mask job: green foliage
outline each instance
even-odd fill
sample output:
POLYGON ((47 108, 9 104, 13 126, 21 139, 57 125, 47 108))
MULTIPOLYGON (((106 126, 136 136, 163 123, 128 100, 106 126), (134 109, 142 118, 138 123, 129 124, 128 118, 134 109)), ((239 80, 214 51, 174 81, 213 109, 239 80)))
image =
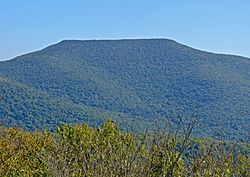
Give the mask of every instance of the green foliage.
POLYGON ((53 139, 51 139, 50 135, 46 133, 42 133, 34 132, 35 133, 24 132, 23 130, 12 128, 11 129, 1 128, 0 143, 0 174, 6 176, 45 176, 49 174, 47 162, 48 151, 47 150, 52 144, 53 139))
POLYGON ((192 145, 192 139, 189 138, 193 128, 193 123, 187 126, 179 127, 175 132, 167 130, 161 133, 151 132, 145 132, 143 136, 130 133, 123 133, 115 123, 110 119, 98 128, 93 128, 85 124, 74 126, 64 124, 57 128, 57 132, 52 134, 44 132, 27 132, 20 129, 12 128, 1 128, 0 133, 0 174, 3 176, 99 176, 109 177, 116 176, 132 177, 149 176, 153 177, 164 176, 245 176, 249 176, 250 172, 250 155, 244 153, 243 148, 249 148, 248 144, 238 146, 238 144, 212 141, 204 141, 196 140, 197 147, 192 150, 195 155, 187 161, 184 160, 185 153, 192 145), (185 133, 181 136, 175 134, 181 131, 178 129, 183 129, 185 133), (240 147, 241 151, 239 151, 236 147, 240 147))
POLYGON ((249 145, 242 145, 241 148, 244 148, 240 151, 237 151, 236 147, 234 143, 225 145, 225 142, 220 141, 222 142, 214 143, 208 142, 201 144, 201 146, 197 155, 192 161, 191 165, 189 166, 190 170, 189 175, 198 176, 237 176, 248 177, 250 174, 250 159, 249 152, 248 152, 248 156, 244 155, 243 156, 244 152, 245 151, 249 151, 249 145))
MULTIPOLYGON (((1 122, 6 126, 13 126, 17 125, 28 130, 39 130, 44 128, 53 129, 62 123, 71 123, 75 124, 84 123, 97 127, 102 123, 105 117, 114 117, 127 128, 134 118, 137 124, 144 128, 156 119, 161 119, 167 115, 172 121, 176 123, 176 115, 181 114, 185 116, 194 113, 199 120, 199 124, 194 134, 200 137, 206 136, 218 139, 224 137, 228 139, 249 141, 250 89, 250 59, 234 56, 214 54, 193 49, 170 40, 158 39, 149 40, 128 40, 106 41, 63 41, 42 50, 18 57, 10 61, 0 62, 0 95, 5 95, 0 107, 1 122)), ((136 131, 141 129, 136 126, 136 131)))

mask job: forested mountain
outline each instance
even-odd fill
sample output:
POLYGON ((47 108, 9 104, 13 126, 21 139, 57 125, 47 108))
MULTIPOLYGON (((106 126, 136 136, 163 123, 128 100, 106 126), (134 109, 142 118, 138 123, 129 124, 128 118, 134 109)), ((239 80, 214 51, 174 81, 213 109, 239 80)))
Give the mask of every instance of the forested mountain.
POLYGON ((0 62, 0 94, 4 96, 0 106, 1 121, 6 126, 18 126, 30 130, 45 128, 50 129, 63 122, 74 123, 86 122, 94 126, 99 125, 107 116, 115 119, 127 128, 134 123, 137 130, 151 124, 156 120, 166 117, 175 122, 178 114, 186 118, 193 114, 199 123, 195 132, 197 136, 207 136, 217 138, 223 134, 230 139, 242 139, 249 142, 250 116, 250 59, 237 56, 210 53, 194 49, 171 40, 161 39, 145 39, 143 40, 90 40, 86 41, 66 40, 39 51, 20 56, 8 61, 0 62))

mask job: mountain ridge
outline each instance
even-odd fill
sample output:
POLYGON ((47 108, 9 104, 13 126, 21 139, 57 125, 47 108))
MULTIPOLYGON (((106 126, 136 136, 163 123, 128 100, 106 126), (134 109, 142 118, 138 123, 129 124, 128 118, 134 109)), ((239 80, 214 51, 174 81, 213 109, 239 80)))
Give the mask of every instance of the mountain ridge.
MULTIPOLYGON (((196 135, 216 137, 220 136, 219 130, 227 125, 227 129, 222 131, 231 139, 237 139, 237 132, 241 132, 241 137, 247 138, 247 130, 250 124, 249 115, 250 87, 249 74, 250 62, 249 58, 231 55, 217 54, 199 50, 180 44, 174 40, 160 39, 125 39, 123 40, 65 40, 38 51, 23 55, 7 61, 0 62, 0 77, 5 77, 11 81, 20 83, 40 92, 45 92, 52 100, 47 102, 53 103, 53 99, 65 99, 82 108, 80 112, 73 106, 70 111, 66 108, 67 103, 54 106, 50 104, 45 112, 49 115, 46 119, 49 123, 43 125, 50 126, 49 119, 60 124, 56 117, 60 117, 59 113, 55 113, 54 118, 49 112, 50 108, 54 110, 63 108, 65 115, 71 117, 75 123, 88 122, 95 126, 99 125, 101 120, 95 122, 95 113, 85 114, 84 110, 90 108, 97 111, 108 111, 106 115, 117 119, 127 125, 135 120, 143 125, 148 125, 156 119, 168 116, 170 120, 175 122, 179 113, 186 117, 195 112, 200 122, 196 135), (84 117, 80 118, 81 113, 84 117), (211 132, 207 131, 211 128, 211 132)), ((25 118, 12 116, 12 112, 16 110, 9 105, 14 103, 5 99, 1 105, 1 109, 7 105, 8 109, 3 115, 12 117, 12 120, 21 120, 25 118)), ((29 110, 26 106, 17 110, 27 112, 26 116, 30 116, 29 110)), ((8 86, 1 86, 7 94, 8 86)), ((10 93, 8 99, 18 97, 10 93)), ((41 128, 38 121, 35 126, 41 128)), ((70 118, 64 121, 71 123, 70 118)), ((98 113, 97 117, 103 117, 98 113)), ((40 99, 42 103, 47 104, 40 99)))
POLYGON ((250 57, 241 55, 239 54, 231 54, 219 52, 208 51, 204 49, 200 49, 195 47, 192 47, 186 44, 184 44, 173 39, 161 38, 135 38, 129 39, 131 38, 127 38, 123 39, 63 39, 57 42, 53 43, 51 43, 48 47, 44 47, 40 49, 36 50, 32 52, 27 52, 27 53, 16 56, 10 59, 3 60, 1 61, 0 59, 0 63, 16 59, 17 58, 24 56, 28 54, 30 54, 41 51, 46 49, 57 45, 62 43, 75 42, 88 42, 105 41, 111 41, 109 42, 116 41, 127 41, 150 40, 163 40, 173 42, 178 44, 189 48, 195 50, 202 52, 205 52, 211 54, 220 55, 224 55, 234 57, 239 57, 243 59, 250 60, 250 57))
MULTIPOLYGON (((62 43, 75 42, 101 42, 101 41, 105 42, 120 41, 120 42, 125 41, 147 41, 160 40, 165 41, 172 42, 185 47, 202 52, 205 52, 211 54, 219 55, 223 55, 235 57, 240 57, 243 59, 245 59, 250 60, 250 57, 245 56, 238 54, 231 54, 219 52, 208 51, 204 49, 200 49, 193 47, 190 46, 186 44, 184 44, 173 39, 161 38, 132 38, 134 39, 126 38, 128 39, 124 38, 126 39, 86 39, 88 40, 84 39, 83 40, 79 39, 64 39, 57 42, 49 46, 36 51, 34 52, 37 52, 48 48, 62 43)), ((17 57, 19 57, 18 55, 17 57)))

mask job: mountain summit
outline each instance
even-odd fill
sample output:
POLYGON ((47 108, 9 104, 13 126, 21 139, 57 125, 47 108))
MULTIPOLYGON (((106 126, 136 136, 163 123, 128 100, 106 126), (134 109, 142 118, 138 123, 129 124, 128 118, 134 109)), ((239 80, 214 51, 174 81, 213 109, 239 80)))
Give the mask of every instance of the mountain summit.
POLYGON ((167 117, 175 123, 178 115, 182 115, 184 118, 194 114, 199 123, 195 133, 199 136, 208 136, 213 137, 226 136, 230 139, 249 138, 250 116, 250 59, 236 56, 210 53, 194 49, 171 40, 163 39, 134 39, 132 40, 66 40, 39 51, 23 55, 8 61, 0 62, 0 93, 4 98, 1 103, 0 112, 2 123, 6 126, 18 126, 30 130, 45 128, 52 129, 57 125, 64 122, 71 123, 81 123, 85 122, 95 126, 99 125, 105 118, 110 117, 117 120, 125 129, 134 121, 138 129, 151 124, 155 120, 167 117))

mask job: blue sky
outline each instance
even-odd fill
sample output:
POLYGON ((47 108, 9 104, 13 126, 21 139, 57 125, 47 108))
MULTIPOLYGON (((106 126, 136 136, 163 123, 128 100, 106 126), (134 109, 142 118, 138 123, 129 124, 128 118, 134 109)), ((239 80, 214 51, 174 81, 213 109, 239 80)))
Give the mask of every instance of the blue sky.
POLYGON ((236 54, 250 57, 250 0, 144 0, 4 0, 0 2, 0 60, 10 59, 21 54, 37 50, 64 39, 110 39, 133 38, 169 38, 190 46, 204 50, 222 53, 236 54))

